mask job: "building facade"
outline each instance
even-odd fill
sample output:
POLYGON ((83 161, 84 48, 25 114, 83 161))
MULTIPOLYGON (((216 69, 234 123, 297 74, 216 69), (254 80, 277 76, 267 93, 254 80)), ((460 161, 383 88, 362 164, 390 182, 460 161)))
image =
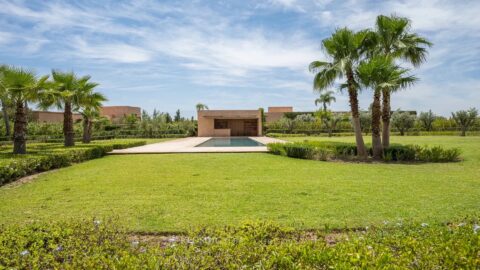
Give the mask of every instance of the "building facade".
POLYGON ((289 106, 278 106, 274 107, 268 107, 268 111, 265 114, 266 122, 268 123, 277 121, 281 119, 285 114, 285 113, 292 112, 293 112, 293 107, 289 106))
MULTIPOLYGON (((100 108, 100 116, 106 117, 113 123, 120 123, 124 117, 130 115, 135 115, 140 121, 141 117, 141 107, 123 106, 105 106, 100 108)), ((63 122, 63 112, 37 111, 32 111, 31 114, 32 120, 38 122, 54 123, 63 122)), ((82 118, 81 114, 73 113, 73 120, 76 121, 81 120, 82 118)))
POLYGON ((198 114, 198 137, 219 137, 242 136, 262 136, 262 116, 260 110, 201 110, 197 112, 198 114))
MULTIPOLYGON (((62 112, 39 111, 38 111, 32 111, 30 115, 32 120, 32 121, 46 123, 58 123, 63 122, 64 117, 64 113, 62 112)), ((81 115, 77 113, 73 113, 72 115, 73 119, 74 122, 78 121, 82 119, 81 115)))
POLYGON ((141 117, 141 108, 139 107, 125 106, 103 106, 100 110, 100 115, 107 118, 113 123, 120 123, 124 117, 131 115, 135 115, 140 121, 141 117))

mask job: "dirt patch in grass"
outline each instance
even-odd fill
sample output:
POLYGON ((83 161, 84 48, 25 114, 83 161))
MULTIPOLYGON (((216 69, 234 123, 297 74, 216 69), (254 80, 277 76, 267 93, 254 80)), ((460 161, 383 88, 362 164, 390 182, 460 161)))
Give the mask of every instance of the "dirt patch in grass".
POLYGON ((20 178, 14 181, 4 185, 4 186, 1 187, 7 189, 12 189, 28 183, 32 182, 38 178, 39 176, 53 172, 57 171, 59 169, 53 169, 55 170, 51 170, 30 175, 20 178))

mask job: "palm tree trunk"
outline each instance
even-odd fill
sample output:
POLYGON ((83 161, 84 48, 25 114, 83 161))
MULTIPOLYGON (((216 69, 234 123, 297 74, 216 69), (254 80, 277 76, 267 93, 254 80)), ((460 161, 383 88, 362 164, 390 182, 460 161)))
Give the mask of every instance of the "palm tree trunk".
POLYGON ((324 112, 327 112, 327 107, 326 103, 323 103, 324 112))
POLYGON ((3 117, 5 123, 5 127, 6 131, 5 130, 5 135, 8 139, 11 135, 10 130, 10 121, 7 109, 7 107, 4 100, 1 101, 2 105, 2 109, 3 117))
POLYGON ((16 104, 16 109, 14 123, 14 133, 13 138, 14 144, 13 153, 16 154, 26 154, 26 134, 27 124, 25 110, 23 101, 17 101, 16 104))
POLYGON ((70 102, 65 102, 64 111, 64 122, 63 126, 64 138, 64 146, 68 147, 73 146, 75 145, 74 140, 73 122, 72 107, 70 102))
POLYGON ((347 73, 348 87, 349 101, 351 109, 353 125, 355 134, 357 150, 357 155, 365 160, 367 157, 367 153, 362 135, 360 120, 359 115, 358 94, 355 88, 354 83, 353 73, 354 72, 350 71, 347 73))
POLYGON ((377 160, 378 160, 382 159, 383 155, 383 149, 380 131, 381 106, 380 101, 381 95, 381 91, 379 90, 375 90, 374 94, 374 98, 372 106, 372 136, 373 158, 377 160))
POLYGON ((83 143, 87 143, 89 142, 88 139, 88 118, 85 116, 83 116, 83 132, 82 141, 83 143))
POLYGON ((90 120, 89 120, 87 129, 88 133, 87 132, 88 136, 88 143, 92 142, 91 141, 92 132, 93 126, 93 122, 90 120))
POLYGON ((84 117, 83 122, 83 133, 82 142, 85 143, 89 143, 91 142, 91 138, 92 128, 93 122, 88 118, 84 117))
POLYGON ((382 125, 382 134, 383 148, 388 148, 390 144, 390 121, 391 117, 390 96, 390 91, 389 91, 385 89, 382 92, 383 99, 382 102, 382 125))

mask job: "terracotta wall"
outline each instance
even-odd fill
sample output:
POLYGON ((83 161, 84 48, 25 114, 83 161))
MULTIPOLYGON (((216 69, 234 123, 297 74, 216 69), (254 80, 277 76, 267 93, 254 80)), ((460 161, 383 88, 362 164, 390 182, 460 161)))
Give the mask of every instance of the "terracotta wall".
MULTIPOLYGON (((100 115, 108 118, 114 123, 119 123, 125 116, 133 114, 136 115, 139 120, 141 119, 141 107, 121 106, 105 106, 100 108, 100 115)), ((32 111, 32 117, 33 121, 42 122, 63 122, 63 112, 36 111, 32 111)), ((82 118, 80 114, 74 113, 73 115, 74 121, 82 118)))
POLYGON ((136 115, 139 120, 141 119, 141 108, 139 107, 123 106, 103 106, 100 111, 100 115, 106 117, 112 121, 113 123, 117 123, 121 121, 125 116, 133 114, 136 115))
POLYGON ((293 107, 284 106, 282 107, 268 107, 268 111, 265 113, 266 121, 267 123, 277 121, 281 119, 284 115, 284 113, 289 112, 293 112, 293 107))
MULTIPOLYGON (((32 120, 38 122, 55 123, 59 123, 63 122, 64 117, 63 112, 58 112, 38 111, 32 111, 31 114, 32 120)), ((74 113, 73 118, 74 122, 82 119, 82 115, 74 113)))

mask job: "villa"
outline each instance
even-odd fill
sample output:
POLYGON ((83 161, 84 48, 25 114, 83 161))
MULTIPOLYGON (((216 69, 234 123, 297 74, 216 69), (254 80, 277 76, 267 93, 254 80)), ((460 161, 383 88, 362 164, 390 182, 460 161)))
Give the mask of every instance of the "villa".
POLYGON ((262 117, 261 110, 200 110, 198 113, 198 137, 219 137, 242 136, 262 136, 262 117))
MULTIPOLYGON (((262 136, 262 113, 260 109, 255 110, 202 110, 198 111, 198 137, 219 137, 242 136, 262 136)), ((268 112, 265 113, 265 122, 271 122, 276 121, 283 117, 285 113, 292 112, 294 108, 290 107, 268 107, 268 112)))

